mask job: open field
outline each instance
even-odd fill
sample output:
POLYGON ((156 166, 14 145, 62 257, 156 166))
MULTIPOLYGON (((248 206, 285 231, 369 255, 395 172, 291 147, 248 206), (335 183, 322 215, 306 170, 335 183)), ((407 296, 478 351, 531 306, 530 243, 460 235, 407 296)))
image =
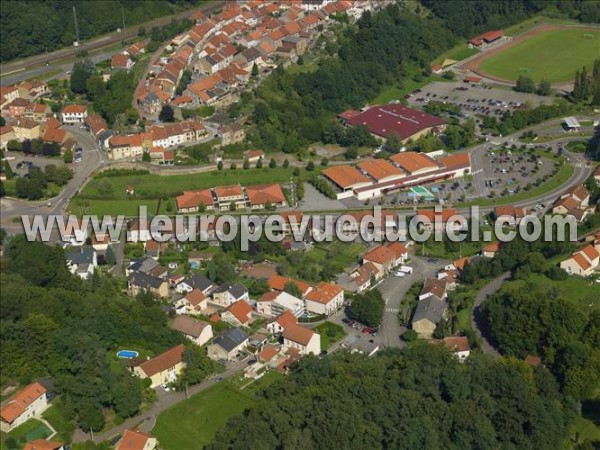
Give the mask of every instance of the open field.
POLYGON ((547 25, 543 25, 531 31, 498 48, 485 53, 473 62, 477 65, 471 68, 477 72, 495 79, 514 81, 520 74, 531 76, 536 83, 543 78, 553 83, 567 82, 572 80, 576 71, 584 65, 591 69, 594 59, 600 57, 600 31, 596 29, 569 28, 547 25), (587 39, 586 35, 593 36, 587 39))
POLYGON ((241 413, 252 406, 256 401, 254 396, 256 392, 274 382, 281 377, 278 372, 270 372, 261 379, 251 384, 242 390, 236 387, 235 380, 221 382, 174 406, 160 414, 152 433, 159 441, 164 450, 186 450, 196 448, 202 448, 213 439, 215 433, 226 424, 229 419, 241 413))

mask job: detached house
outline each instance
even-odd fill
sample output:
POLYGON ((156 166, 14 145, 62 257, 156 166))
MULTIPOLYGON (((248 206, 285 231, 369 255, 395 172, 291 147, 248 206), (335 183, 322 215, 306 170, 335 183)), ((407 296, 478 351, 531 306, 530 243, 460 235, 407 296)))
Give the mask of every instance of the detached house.
POLYGON ((128 287, 132 296, 136 296, 145 291, 149 292, 156 297, 165 298, 168 296, 168 284, 166 280, 152 275, 140 272, 132 272, 128 278, 128 287))
POLYGON ((596 240, 593 244, 589 244, 580 250, 575 252, 567 259, 560 263, 560 268, 564 270, 569 274, 577 275, 586 277, 592 275, 594 271, 600 266, 600 240, 596 240))
POLYGON ((306 302, 306 309, 315 314, 319 314, 329 316, 333 314, 342 307, 344 300, 344 292, 342 288, 332 283, 321 282, 308 293, 305 298, 306 302))
POLYGON ((154 450, 157 445, 157 439, 145 433, 135 430, 128 430, 130 429, 124 431, 123 437, 119 441, 116 447, 116 450, 154 450))
POLYGON ((221 314, 221 318, 223 321, 235 326, 248 325, 252 322, 253 307, 244 300, 240 300, 227 307, 225 311, 221 314))
POLYGON ((150 388, 155 388, 161 384, 173 382, 181 373, 185 366, 183 355, 185 348, 183 344, 179 345, 170 349, 151 359, 145 361, 138 365, 133 367, 133 372, 142 379, 149 378, 151 382, 150 388))
POLYGON ((370 262, 377 268, 379 273, 375 276, 378 279, 391 272, 394 267, 405 262, 408 257, 408 251, 402 243, 399 242, 395 242, 384 246, 379 246, 366 253, 363 257, 363 264, 370 262))
POLYGON ((569 215, 574 216, 578 222, 583 222, 587 216, 595 211, 595 207, 589 207, 590 192, 583 185, 579 185, 572 188, 560 197, 555 203, 552 210, 553 214, 569 215))
POLYGON ((267 329, 270 333, 274 334, 278 334, 283 332, 286 328, 297 325, 297 317, 287 310, 275 319, 271 320, 267 325, 267 329))
POLYGON ((304 301, 286 292, 274 291, 269 291, 264 294, 257 300, 256 307, 259 314, 269 317, 279 316, 285 312, 288 312, 294 315, 294 317, 300 317, 305 311, 305 305, 304 301))
POLYGON ((447 284, 445 279, 441 279, 427 278, 421 291, 419 295, 419 301, 423 300, 431 296, 434 296, 441 300, 445 300, 447 296, 447 284))
POLYGON ((448 336, 443 339, 443 344, 462 362, 468 358, 470 354, 471 349, 468 338, 465 336, 448 336))
POLYGON ((75 274, 84 280, 89 280, 93 276, 95 268, 98 268, 97 253, 92 247, 83 247, 74 251, 67 253, 66 257, 67 267, 72 274, 75 274))
POLYGON ((170 327, 180 332, 194 343, 197 345, 201 346, 205 344, 213 338, 213 332, 212 327, 209 323, 203 322, 187 316, 176 316, 170 327))
POLYGON ((2 407, 0 409, 0 430, 6 433, 21 425, 31 418, 40 416, 49 406, 46 395, 46 389, 40 384, 36 382, 29 385, 20 391, 2 407))
POLYGON ((238 353, 244 350, 249 345, 249 337, 245 332, 238 328, 233 328, 223 332, 223 333, 214 339, 212 343, 208 345, 207 350, 208 357, 214 360, 219 360, 230 361, 234 359, 238 353))
POLYGON ((301 293, 303 298, 309 293, 312 287, 306 283, 299 280, 294 279, 278 275, 273 275, 268 281, 269 288, 273 290, 280 291, 284 291, 285 287, 288 283, 292 283, 296 285, 301 293))
POLYGON ((228 307, 236 302, 242 301, 249 301, 249 296, 248 291, 242 284, 237 283, 235 284, 225 284, 221 286, 214 290, 212 298, 212 302, 220 306, 224 307, 228 307))
POLYGON ((63 108, 61 115, 63 123, 83 123, 87 117, 87 106, 83 105, 68 105, 63 108))
POLYGON ((122 54, 117 54, 112 57, 111 64, 111 68, 114 70, 124 70, 129 71, 133 67, 134 63, 127 54, 120 53, 122 54))
POLYGON ((412 320, 412 329, 418 333, 421 338, 431 339, 436 328, 440 321, 444 319, 446 313, 447 307, 446 303, 434 295, 431 295, 419 301, 414 313, 412 320))
POLYGON ((175 311, 179 314, 185 314, 196 315, 202 313, 208 306, 208 298, 201 290, 196 288, 174 303, 175 311))
POLYGON ((205 277, 199 274, 195 274, 190 277, 186 278, 177 284, 175 288, 176 292, 181 293, 187 293, 192 291, 196 289, 200 290, 204 295, 208 295, 217 287, 212 281, 205 277))
POLYGON ((283 343, 283 349, 286 350, 291 348, 296 349, 303 355, 313 354, 318 356, 321 352, 321 348, 320 335, 307 328, 305 328, 299 325, 293 325, 285 328, 282 333, 283 343))

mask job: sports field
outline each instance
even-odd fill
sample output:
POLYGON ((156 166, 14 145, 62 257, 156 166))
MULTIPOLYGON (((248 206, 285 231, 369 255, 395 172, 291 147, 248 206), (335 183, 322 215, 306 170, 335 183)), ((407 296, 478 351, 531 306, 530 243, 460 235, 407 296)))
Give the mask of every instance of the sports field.
POLYGON ((507 80, 516 80, 520 74, 529 75, 537 82, 543 78, 553 83, 567 82, 573 79, 576 71, 585 65, 590 72, 594 60, 600 57, 600 31, 580 28, 559 28, 534 34, 523 40, 516 38, 514 44, 510 43, 496 51, 492 51, 489 57, 482 58, 479 65, 482 72, 497 78, 507 80))

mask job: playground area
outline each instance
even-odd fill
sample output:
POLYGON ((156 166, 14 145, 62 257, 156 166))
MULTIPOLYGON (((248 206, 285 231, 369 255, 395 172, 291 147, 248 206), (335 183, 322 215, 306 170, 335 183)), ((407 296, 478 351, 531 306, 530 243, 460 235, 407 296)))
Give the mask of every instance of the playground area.
POLYGON ((590 72, 594 60, 600 57, 600 29, 598 28, 542 24, 530 31, 516 37, 505 44, 483 53, 480 57, 474 59, 465 65, 466 68, 487 78, 508 82, 513 82, 521 75, 528 75, 536 82, 545 79, 553 83, 563 83, 572 81, 576 71, 585 65, 590 72))
MULTIPOLYGON (((409 198, 421 198, 427 201, 435 199, 435 195, 426 188, 422 186, 416 186, 411 188, 409 193, 407 194, 409 198)), ((437 192, 438 188, 435 187, 431 190, 437 192)))

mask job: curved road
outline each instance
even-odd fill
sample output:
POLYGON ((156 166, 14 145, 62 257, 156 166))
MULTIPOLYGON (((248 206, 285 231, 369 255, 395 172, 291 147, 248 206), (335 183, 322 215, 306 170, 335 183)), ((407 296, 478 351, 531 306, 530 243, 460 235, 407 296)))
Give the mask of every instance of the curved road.
POLYGON ((496 359, 501 357, 500 353, 493 347, 488 339, 489 333, 481 310, 481 306, 487 299, 498 291, 504 282, 510 278, 510 273, 508 272, 496 278, 486 285, 478 292, 473 305, 471 319, 472 326, 481 341, 481 345, 482 351, 496 359))

